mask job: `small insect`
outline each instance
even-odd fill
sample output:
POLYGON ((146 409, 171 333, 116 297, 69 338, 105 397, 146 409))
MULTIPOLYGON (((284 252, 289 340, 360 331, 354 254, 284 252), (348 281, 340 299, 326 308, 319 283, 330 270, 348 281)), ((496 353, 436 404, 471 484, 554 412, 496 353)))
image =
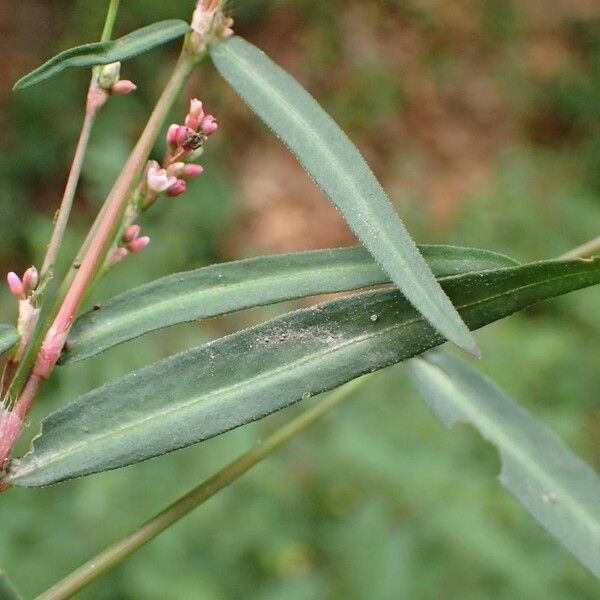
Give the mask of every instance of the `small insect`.
POLYGON ((199 148, 205 143, 206 137, 203 133, 198 133, 190 128, 188 128, 186 137, 185 141, 182 145, 183 148, 187 150, 195 150, 199 148))

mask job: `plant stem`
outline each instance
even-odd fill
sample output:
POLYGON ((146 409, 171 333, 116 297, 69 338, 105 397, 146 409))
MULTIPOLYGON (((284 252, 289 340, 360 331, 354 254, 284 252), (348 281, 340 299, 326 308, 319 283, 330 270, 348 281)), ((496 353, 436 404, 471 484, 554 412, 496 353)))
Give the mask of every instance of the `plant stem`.
POLYGON ((84 157, 89 141, 92 128, 97 112, 95 108, 90 109, 89 102, 86 110, 83 124, 61 203, 56 219, 55 224, 50 241, 47 248, 40 274, 41 278, 43 282, 52 276, 52 270, 58 254, 70 214, 74 199, 76 190, 80 175, 84 157))
MULTIPOLYGON (((93 70, 87 97, 84 120, 75 153, 54 227, 46 252, 40 274, 41 281, 43 286, 51 276, 53 269, 65 232, 72 207, 81 172, 84 157, 89 143, 92 127, 99 109, 108 95, 106 91, 99 88, 98 83, 99 70, 96 66, 93 70)), ((120 0, 110 0, 101 36, 101 41, 108 41, 111 37, 119 6, 120 0)))
POLYGON ((597 254, 600 254, 600 237, 597 237, 565 253, 558 258, 562 259, 585 258, 589 258, 597 254))
POLYGON ((119 8, 120 0, 110 0, 109 7, 108 7, 100 42, 109 41, 112 35, 112 33, 117 14, 119 8))
POLYGON ((262 460, 312 424, 330 410, 347 398, 357 389, 371 378, 367 375, 353 381, 333 392, 318 403, 276 430, 255 446, 186 494, 120 541, 110 546, 47 591, 38 596, 36 600, 63 600, 72 596, 118 564, 135 551, 244 474, 262 460))

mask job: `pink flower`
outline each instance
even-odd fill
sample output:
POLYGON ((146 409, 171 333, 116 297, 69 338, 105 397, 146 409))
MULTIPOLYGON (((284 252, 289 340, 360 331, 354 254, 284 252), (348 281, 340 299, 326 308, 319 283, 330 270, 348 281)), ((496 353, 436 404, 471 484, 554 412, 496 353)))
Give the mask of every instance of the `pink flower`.
POLYGON ((25 293, 35 290, 38 284, 39 278, 37 269, 33 266, 32 266, 26 270, 23 276, 23 285, 25 293))
POLYGON ((184 121, 185 126, 190 128, 191 129, 196 130, 200 124, 201 121, 197 118, 189 114, 187 114, 184 121))
POLYGON ((137 87, 132 81, 128 80, 120 80, 113 84, 111 88, 111 92, 116 95, 124 95, 128 94, 137 89, 137 87))
POLYGON ((7 283, 11 293, 18 298, 22 298, 24 295, 24 288, 23 283, 20 278, 17 274, 13 272, 9 272, 6 277, 7 283))
POLYGON ((185 166, 181 173, 181 176, 191 178, 200 175, 204 170, 202 166, 197 164, 190 164, 185 166))
POLYGON ((214 116, 209 114, 204 117, 201 126, 202 131, 206 136, 210 135, 218 129, 218 125, 214 116))
POLYGON ((140 251, 147 246, 150 242, 150 237, 146 236, 138 237, 127 245, 127 250, 131 253, 135 253, 140 251))
POLYGON ((130 242, 138 238, 141 228, 138 224, 132 224, 126 229, 122 237, 122 241, 126 243, 130 242))
POLYGON ((167 189, 166 194, 172 197, 175 197, 185 192, 187 186, 185 181, 179 178, 172 186, 167 189))
POLYGON ((168 174, 166 170, 152 166, 147 170, 147 184, 149 189, 154 192, 160 193, 166 190, 172 186, 177 182, 177 178, 168 174))
POLYGON ((204 118, 203 104, 199 99, 194 98, 190 100, 189 112, 188 110, 189 116, 194 117, 200 121, 204 118))
POLYGON ((180 126, 177 124, 171 124, 168 129, 166 136, 166 141, 169 146, 173 148, 177 147, 177 134, 180 126))

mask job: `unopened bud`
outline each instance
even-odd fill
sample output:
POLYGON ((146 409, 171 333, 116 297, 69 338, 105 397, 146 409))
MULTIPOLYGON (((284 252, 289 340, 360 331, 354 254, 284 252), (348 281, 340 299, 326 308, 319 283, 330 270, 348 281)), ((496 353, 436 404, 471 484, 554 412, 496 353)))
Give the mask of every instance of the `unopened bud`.
POLYGON ((122 242, 127 243, 131 242, 138 237, 141 230, 140 226, 136 224, 133 224, 127 227, 122 237, 122 242))
POLYGON ((218 126, 217 122, 213 115, 208 114, 204 118, 202 122, 201 127, 202 132, 206 135, 210 135, 217 130, 218 126))
POLYGON ((201 174, 204 170, 202 166, 197 164, 187 164, 183 169, 180 175, 184 177, 188 177, 189 178, 197 176, 201 174))
POLYGON ((177 145, 177 136, 180 125, 176 124, 171 124, 167 131, 166 137, 166 141, 169 146, 174 149, 177 145))
POLYGON ((120 80, 113 84, 111 88, 111 92, 116 95, 124 95, 128 94, 137 89, 137 87, 132 81, 128 80, 120 80))
POLYGON ((177 162, 170 164, 167 168, 167 172, 168 174, 176 177, 180 177, 186 166, 187 165, 183 162, 177 162))
POLYGON ((7 283, 11 293, 18 298, 22 298, 24 295, 24 288, 23 283, 20 278, 17 274, 13 272, 9 272, 6 277, 7 283))
POLYGON ((37 269, 33 266, 26 270, 23 276, 23 285, 25 293, 35 290, 38 284, 39 278, 37 269))
POLYGON ((175 137, 177 145, 183 147, 187 143, 188 139, 191 135, 195 133, 190 128, 183 126, 179 126, 176 133, 175 137))
POLYGON ((150 242, 150 237, 146 236, 142 236, 134 240, 127 245, 127 250, 131 253, 135 253, 140 251, 147 246, 150 242))
POLYGON ((189 112, 188 113, 191 117, 195 117, 197 119, 201 121, 204 116, 203 105, 201 101, 195 98, 190 100, 189 112))
POLYGON ((113 266, 122 260, 122 259, 129 254, 129 250, 124 247, 119 247, 114 249, 110 255, 108 259, 108 265, 113 266))
POLYGON ((199 126, 201 122, 198 118, 188 114, 185 118, 184 122, 185 126, 193 130, 196 130, 199 126))
POLYGON ((185 181, 179 178, 172 186, 167 189, 166 194, 172 197, 175 197, 185 192, 187 186, 185 181))

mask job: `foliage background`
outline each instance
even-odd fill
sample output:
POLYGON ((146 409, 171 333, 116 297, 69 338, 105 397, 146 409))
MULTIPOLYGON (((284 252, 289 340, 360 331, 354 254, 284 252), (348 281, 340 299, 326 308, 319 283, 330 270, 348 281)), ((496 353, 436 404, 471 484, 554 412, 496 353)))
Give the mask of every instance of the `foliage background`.
MULTIPOLYGON (((554 256, 597 234, 600 216, 600 5, 592 0, 399 0, 395 1, 239 0, 231 2, 237 30, 261 47, 305 84, 361 148, 418 240, 488 247, 526 261, 554 256)), ((495 480, 499 458, 470 428, 442 429, 411 390, 402 366, 385 370, 356 397, 82 594, 93 599, 396 599, 589 599, 598 597, 598 585, 591 575, 544 533, 495 480)), ((142 222, 154 243, 110 274, 94 301, 164 274, 241 256, 351 244, 353 239, 340 218, 287 153, 205 63, 195 75, 173 119, 185 114, 185 97, 200 95, 222 124, 205 152, 205 172, 182 198, 162 201, 142 222)), ((78 132, 88 73, 72 72, 15 96, 9 90, 20 75, 61 49, 98 38, 106 2, 4 0, 0 6, 0 270, 22 270, 42 255, 78 132)), ((37 593, 238 454, 301 406, 201 445, 133 467, 40 490, 14 490, 1 497, 0 562, 27 597, 37 593)), ((592 289, 546 304, 483 330, 478 336, 485 356, 478 364, 520 402, 559 433, 578 454, 600 471, 600 371, 598 290, 592 289)), ((138 83, 138 93, 109 102, 95 130, 65 256, 70 257, 135 139, 177 53, 176 44, 127 63, 122 74, 138 83)), ((157 333, 58 372, 41 398, 29 429, 31 436, 45 412, 106 380, 174 352, 275 314, 278 306, 157 333)), ((117 27, 118 35, 158 19, 189 16, 192 0, 124 0, 117 27)), ((15 308, 7 291, 0 293, 0 320, 13 320, 15 308)))

